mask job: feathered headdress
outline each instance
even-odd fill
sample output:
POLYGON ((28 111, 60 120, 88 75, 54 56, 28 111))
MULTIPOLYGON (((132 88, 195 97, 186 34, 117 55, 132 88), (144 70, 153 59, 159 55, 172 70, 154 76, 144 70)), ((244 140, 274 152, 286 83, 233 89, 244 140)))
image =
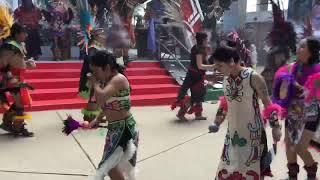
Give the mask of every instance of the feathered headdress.
POLYGON ((252 65, 250 53, 251 53, 250 48, 246 46, 245 41, 247 40, 245 31, 243 28, 239 28, 234 31, 230 33, 227 35, 227 39, 228 41, 232 41, 234 45, 236 46, 231 48, 236 48, 236 50, 237 50, 241 60, 245 63, 246 66, 250 66, 252 65))
POLYGON ((102 29, 98 29, 97 26, 94 21, 94 17, 93 16, 89 5, 88 0, 77 0, 77 2, 79 6, 80 16, 80 20, 81 32, 78 33, 78 36, 80 39, 78 46, 82 46, 83 49, 85 49, 87 54, 88 54, 88 50, 89 42, 93 37, 103 34, 104 30, 102 29))
POLYGON ((283 12, 280 7, 279 0, 278 1, 278 3, 276 3, 272 0, 270 0, 270 1, 272 5, 272 9, 274 21, 273 27, 271 31, 268 35, 267 38, 269 45, 273 47, 277 46, 281 46, 283 47, 287 46, 290 47, 291 51, 295 54, 296 46, 296 33, 292 24, 292 23, 285 21, 284 13, 283 12))
POLYGON ((0 39, 4 39, 10 36, 10 30, 14 22, 14 17, 13 19, 12 13, 11 13, 9 8, 8 5, 4 4, 5 3, 0 3, 0 39))

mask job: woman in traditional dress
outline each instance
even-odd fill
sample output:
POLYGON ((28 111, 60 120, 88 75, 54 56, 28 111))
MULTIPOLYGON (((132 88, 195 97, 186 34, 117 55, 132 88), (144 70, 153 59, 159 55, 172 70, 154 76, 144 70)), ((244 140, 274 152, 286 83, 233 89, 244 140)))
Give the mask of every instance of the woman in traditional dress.
POLYGON ((71 9, 67 7, 67 6, 63 1, 59 0, 53 0, 52 6, 48 7, 48 11, 44 10, 42 10, 46 20, 48 21, 50 30, 50 35, 52 39, 52 46, 51 48, 53 53, 54 59, 55 60, 65 60, 69 58, 70 58, 71 46, 71 36, 70 38, 71 33, 67 26, 70 24, 73 18, 73 13, 71 9))
MULTIPOLYGON (((320 42, 313 38, 307 38, 300 41, 297 51, 297 61, 291 64, 286 65, 280 68, 276 74, 275 79, 278 79, 279 77, 288 75, 292 78, 287 83, 288 87, 287 94, 292 97, 286 97, 287 101, 281 101, 276 97, 274 97, 275 102, 280 104, 287 109, 287 112, 285 120, 285 137, 287 161, 289 180, 296 180, 300 169, 297 163, 297 155, 304 161, 304 169, 307 171, 308 179, 316 179, 317 164, 308 149, 310 142, 313 138, 319 124, 319 102, 315 101, 308 103, 304 103, 304 96, 306 93, 304 86, 310 76, 320 72, 319 58, 320 42)), ((280 87, 275 87, 275 89, 280 89, 280 87)), ((280 94, 275 91, 275 95, 280 94)))
POLYGON ((202 102, 204 102, 204 98, 206 91, 204 84, 206 70, 213 70, 214 65, 208 65, 207 58, 208 37, 206 33, 196 33, 196 39, 197 43, 191 50, 191 54, 190 56, 191 62, 186 76, 181 87, 176 101, 171 107, 172 110, 179 106, 181 107, 177 115, 178 119, 185 120, 185 115, 188 111, 189 114, 195 113, 196 120, 206 120, 206 117, 202 117, 202 102), (191 89, 191 99, 189 100, 185 98, 186 94, 189 89, 191 89))
POLYGON ((91 66, 93 73, 93 75, 90 80, 94 87, 94 91, 97 103, 101 107, 103 112, 99 116, 99 117, 90 123, 90 127, 95 127, 103 121, 108 121, 108 130, 103 157, 99 165, 97 172, 95 176, 95 180, 103 180, 105 176, 109 175, 112 180, 123 180, 125 179, 134 180, 134 168, 136 164, 136 160, 138 141, 138 132, 136 128, 136 123, 130 111, 131 106, 130 93, 130 86, 126 77, 122 74, 123 70, 121 66, 116 63, 116 59, 114 56, 103 51, 99 51, 91 58, 91 66))
POLYGON ((210 132, 217 132, 224 119, 228 118, 228 127, 221 159, 216 176, 216 180, 237 179, 245 179, 260 180, 266 175, 272 175, 269 166, 263 166, 262 160, 264 159, 267 153, 267 141, 264 122, 260 112, 258 100, 261 99, 265 108, 264 120, 268 119, 273 130, 272 133, 275 142, 279 141, 281 136, 281 127, 277 118, 277 113, 279 113, 280 107, 272 104, 269 98, 265 82, 262 77, 253 70, 240 65, 239 56, 234 49, 227 47, 220 47, 214 52, 213 57, 215 64, 215 68, 226 76, 224 80, 224 96, 221 100, 221 104, 218 110, 216 118, 213 124, 209 126, 210 132))

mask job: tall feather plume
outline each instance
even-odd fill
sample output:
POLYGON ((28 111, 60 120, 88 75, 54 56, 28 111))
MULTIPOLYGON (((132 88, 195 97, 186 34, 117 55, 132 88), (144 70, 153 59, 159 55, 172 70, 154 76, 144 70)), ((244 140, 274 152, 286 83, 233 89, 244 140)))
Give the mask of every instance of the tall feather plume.
POLYGON ((274 0, 270 0, 272 7, 273 16, 274 20, 272 29, 270 33, 268 34, 267 38, 269 42, 269 43, 272 47, 279 46, 286 47, 286 46, 290 47, 291 50, 294 54, 296 50, 296 34, 293 26, 292 23, 285 21, 284 14, 280 7, 279 0, 275 4, 274 0))
MULTIPOLYGON (((88 52, 88 45, 89 41, 91 38, 91 33, 95 27, 94 22, 89 5, 88 0, 77 0, 77 1, 79 8, 80 14, 80 18, 81 32, 83 39, 81 42, 83 42, 83 45, 86 50, 87 54, 88 52)), ((82 45, 80 44, 78 43, 78 45, 82 45)))
POLYGON ((12 13, 11 13, 8 5, 3 3, 0 3, 0 39, 3 39, 8 37, 9 35, 10 37, 10 30, 14 22, 14 19, 12 13))

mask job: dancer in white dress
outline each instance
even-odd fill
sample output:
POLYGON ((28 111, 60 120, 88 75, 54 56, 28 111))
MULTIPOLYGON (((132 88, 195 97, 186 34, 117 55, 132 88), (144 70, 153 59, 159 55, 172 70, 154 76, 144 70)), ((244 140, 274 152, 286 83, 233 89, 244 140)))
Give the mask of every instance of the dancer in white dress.
POLYGON ((261 162, 267 153, 267 141, 264 122, 260 112, 258 100, 260 98, 266 108, 264 112, 264 120, 268 119, 270 124, 273 129, 273 137, 275 142, 279 141, 281 137, 281 127, 278 120, 279 107, 272 104, 269 98, 265 82, 262 77, 253 70, 249 68, 242 67, 235 50, 227 47, 222 47, 217 49, 213 55, 216 69, 225 75, 224 84, 224 98, 221 98, 221 104, 217 113, 217 117, 213 124, 209 126, 210 132, 217 132, 221 123, 222 123, 226 116, 228 120, 228 128, 220 163, 217 171, 216 180, 244 179, 249 180, 259 180, 266 176, 272 176, 271 171, 269 166, 265 167, 261 162))

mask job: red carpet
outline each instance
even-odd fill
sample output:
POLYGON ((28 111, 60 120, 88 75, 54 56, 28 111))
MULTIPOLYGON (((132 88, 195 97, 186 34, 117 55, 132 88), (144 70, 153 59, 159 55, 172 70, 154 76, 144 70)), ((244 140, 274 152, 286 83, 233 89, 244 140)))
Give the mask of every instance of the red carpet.
MULTIPOLYGON (((33 100, 33 105, 30 111, 37 111, 61 109, 71 109, 84 107, 86 101, 85 101, 78 97, 77 93, 81 66, 82 66, 81 62, 37 62, 37 69, 28 71, 26 75, 26 81, 35 87, 35 90, 30 92, 33 100)), ((131 62, 125 72, 132 86, 132 97, 131 97, 133 106, 168 105, 174 101, 179 87, 175 82, 173 78, 168 75, 166 70, 160 67, 160 62, 131 62)))

